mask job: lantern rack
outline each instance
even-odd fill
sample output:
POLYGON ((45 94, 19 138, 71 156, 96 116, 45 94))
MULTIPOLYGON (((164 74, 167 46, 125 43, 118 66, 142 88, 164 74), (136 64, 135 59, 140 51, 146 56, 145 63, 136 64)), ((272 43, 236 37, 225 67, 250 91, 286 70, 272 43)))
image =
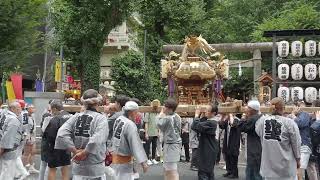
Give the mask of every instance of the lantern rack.
POLYGON ((320 58, 309 57, 307 58, 277 58, 277 61, 280 62, 286 61, 287 62, 294 61, 292 62, 297 62, 297 61, 301 62, 320 61, 320 58))
POLYGON ((320 84, 320 81, 278 81, 273 83, 280 84, 309 84, 316 85, 320 84))
MULTIPOLYGON (((277 56, 277 51, 278 47, 277 45, 277 41, 286 40, 308 39, 319 40, 320 36, 320 29, 303 29, 299 30, 280 30, 268 31, 264 31, 263 36, 266 37, 271 37, 273 41, 272 52, 272 77, 275 81, 274 82, 274 86, 272 86, 272 98, 276 97, 277 95, 277 89, 280 83, 281 84, 295 84, 306 85, 310 84, 315 85, 319 85, 320 83, 318 80, 313 81, 279 81, 277 77, 277 64, 283 62, 289 63, 291 61, 292 63, 301 62, 299 63, 309 62, 313 62, 320 61, 319 57, 310 57, 294 58, 296 57, 281 58, 277 56)), ((316 53, 317 55, 318 56, 318 53, 316 53)))

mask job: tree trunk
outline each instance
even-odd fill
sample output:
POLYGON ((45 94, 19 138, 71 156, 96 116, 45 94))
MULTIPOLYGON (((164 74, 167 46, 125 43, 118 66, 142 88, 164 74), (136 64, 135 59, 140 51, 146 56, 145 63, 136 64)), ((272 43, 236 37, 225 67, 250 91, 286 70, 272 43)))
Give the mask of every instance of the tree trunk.
POLYGON ((80 63, 80 68, 81 68, 79 72, 80 73, 81 85, 81 91, 84 92, 85 90, 92 89, 99 90, 100 78, 100 49, 96 47, 93 47, 88 44, 83 44, 82 49, 82 55, 80 63))

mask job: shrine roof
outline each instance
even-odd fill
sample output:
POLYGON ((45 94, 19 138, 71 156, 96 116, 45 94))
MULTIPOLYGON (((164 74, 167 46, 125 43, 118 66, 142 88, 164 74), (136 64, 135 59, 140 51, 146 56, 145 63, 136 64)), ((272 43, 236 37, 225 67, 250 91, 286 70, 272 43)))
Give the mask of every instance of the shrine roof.
POLYGON ((269 74, 262 74, 259 78, 254 81, 259 82, 260 82, 264 80, 268 80, 272 82, 275 81, 271 78, 273 77, 269 74))
POLYGON ((264 30, 263 37, 273 37, 273 35, 278 36, 301 36, 316 35, 320 35, 320 29, 299 29, 297 30, 275 30, 269 31, 265 31, 264 30))

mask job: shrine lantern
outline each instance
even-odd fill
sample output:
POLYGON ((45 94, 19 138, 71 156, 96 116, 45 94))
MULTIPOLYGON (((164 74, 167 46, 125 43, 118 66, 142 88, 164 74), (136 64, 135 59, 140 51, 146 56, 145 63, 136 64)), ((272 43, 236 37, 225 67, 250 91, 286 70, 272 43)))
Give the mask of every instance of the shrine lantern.
POLYGON ((280 41, 278 44, 278 56, 283 57, 287 57, 289 54, 289 42, 287 41, 280 41))
POLYGON ((290 101, 289 100, 290 94, 289 88, 287 87, 279 87, 278 90, 278 97, 280 97, 286 102, 290 101))
POLYGON ((303 45, 301 41, 293 41, 291 45, 291 50, 292 56, 296 57, 300 57, 302 54, 303 49, 303 45))
POLYGON ((304 92, 302 88, 300 87, 293 87, 291 90, 291 99, 294 103, 296 100, 302 100, 303 98, 304 92))
POLYGON ((316 41, 312 40, 308 40, 305 44, 305 53, 307 57, 315 56, 316 54, 316 41))
POLYGON ((317 71, 317 66, 314 64, 307 64, 305 67, 305 76, 307 80, 312 80, 316 79, 317 71))
POLYGON ((309 87, 305 89, 305 99, 307 103, 311 103, 315 100, 317 99, 317 89, 313 87, 309 87))
POLYGON ((295 64, 291 66, 291 75, 293 80, 301 80, 303 76, 303 66, 300 64, 295 64))
POLYGON ((278 75, 279 79, 283 80, 287 80, 289 77, 289 65, 287 64, 280 64, 278 67, 278 75))

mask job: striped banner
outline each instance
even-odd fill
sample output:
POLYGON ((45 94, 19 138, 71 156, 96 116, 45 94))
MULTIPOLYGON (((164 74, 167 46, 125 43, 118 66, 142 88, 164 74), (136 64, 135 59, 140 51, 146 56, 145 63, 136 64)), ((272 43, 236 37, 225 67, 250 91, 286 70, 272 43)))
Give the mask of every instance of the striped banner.
POLYGON ((11 78, 11 82, 12 82, 15 95, 16 99, 20 99, 23 100, 23 96, 22 81, 22 75, 20 74, 13 74, 9 77, 11 78))

